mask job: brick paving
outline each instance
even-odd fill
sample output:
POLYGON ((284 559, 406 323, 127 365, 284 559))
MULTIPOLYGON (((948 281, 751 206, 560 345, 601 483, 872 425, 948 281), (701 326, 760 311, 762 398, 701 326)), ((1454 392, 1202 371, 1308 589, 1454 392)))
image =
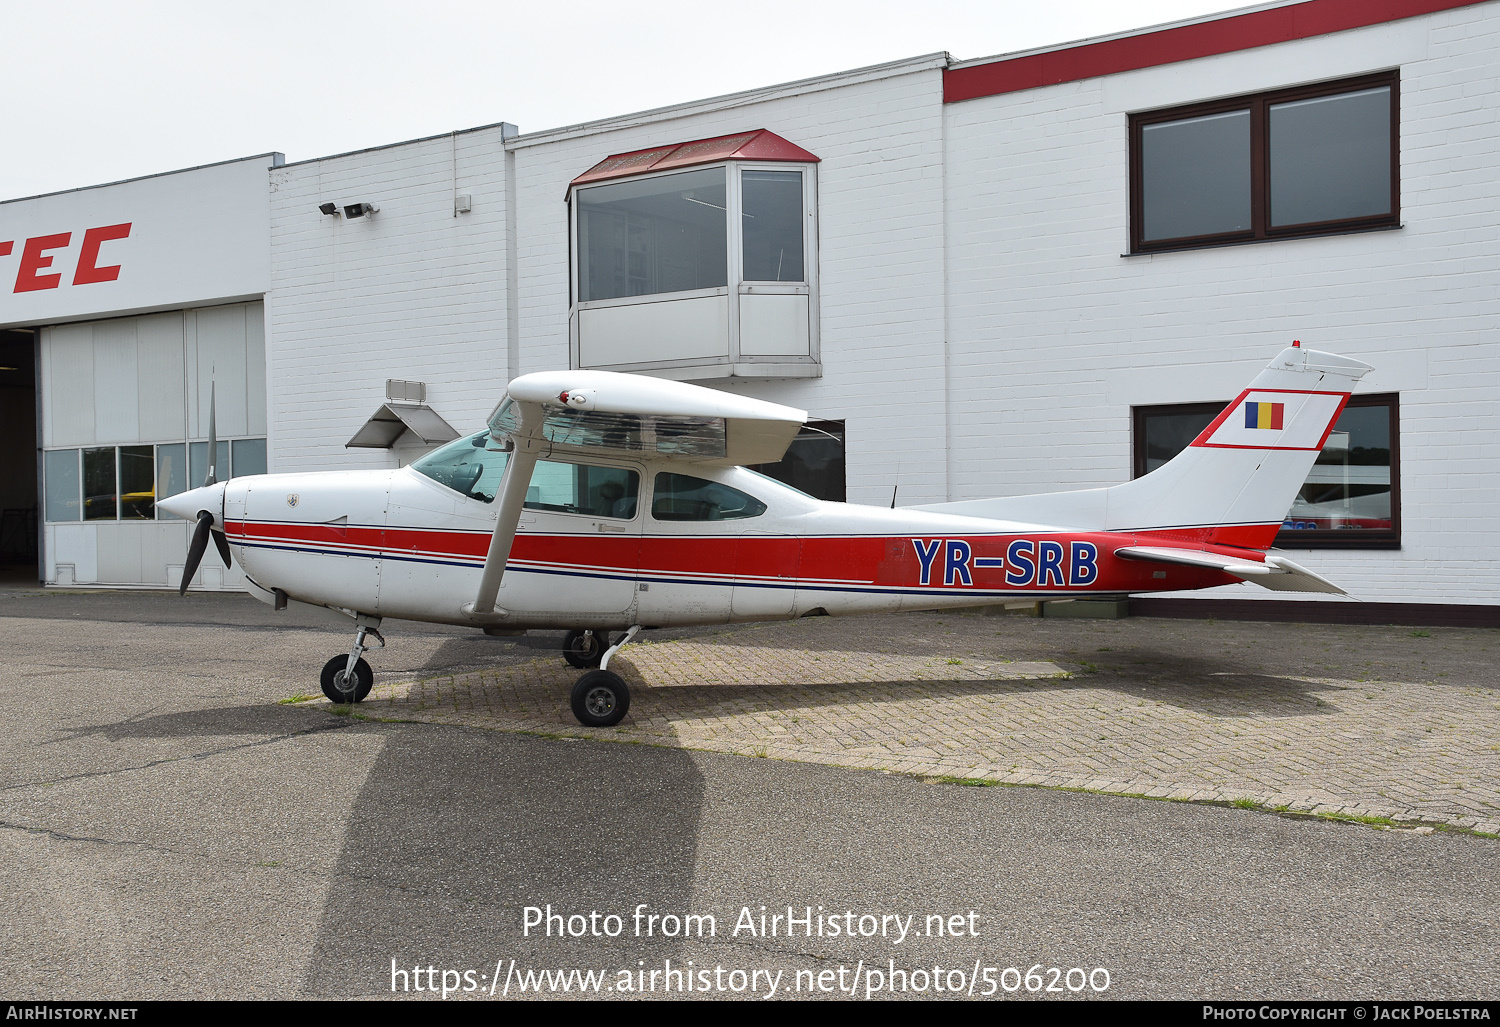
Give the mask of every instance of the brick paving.
POLYGON ((1146 619, 1093 621, 950 614, 898 615, 728 627, 697 637, 630 645, 611 663, 633 691, 631 713, 616 729, 584 729, 571 716, 567 696, 579 673, 549 652, 530 662, 448 676, 379 682, 359 711, 373 717, 616 740, 887 771, 1200 801, 1245 801, 1297 811, 1387 818, 1500 833, 1500 695, 1492 663, 1500 654, 1500 632, 1472 629, 1263 624, 1146 619))

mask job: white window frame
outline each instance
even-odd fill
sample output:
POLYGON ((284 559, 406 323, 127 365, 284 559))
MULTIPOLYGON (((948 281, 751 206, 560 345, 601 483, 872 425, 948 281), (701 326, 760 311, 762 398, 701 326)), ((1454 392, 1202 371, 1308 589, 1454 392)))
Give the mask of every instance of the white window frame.
MULTIPOLYGON (((715 296, 728 297, 729 364, 820 365, 819 322, 819 243, 816 163, 807 162, 782 162, 751 160, 729 160, 612 178, 571 187, 569 194, 570 305, 569 322, 570 367, 582 367, 578 325, 580 311, 715 296), (726 208, 727 286, 581 302, 579 220, 578 193, 591 188, 718 168, 726 170, 726 208), (803 201, 804 281, 798 283, 745 281, 743 277, 743 217, 733 216, 743 211, 741 170, 768 171, 796 171, 802 175, 803 201), (740 297, 747 295, 807 295, 809 304, 808 353, 807 357, 742 355, 740 351, 740 297)), ((610 368, 629 372, 702 366, 699 359, 610 364, 610 368)))

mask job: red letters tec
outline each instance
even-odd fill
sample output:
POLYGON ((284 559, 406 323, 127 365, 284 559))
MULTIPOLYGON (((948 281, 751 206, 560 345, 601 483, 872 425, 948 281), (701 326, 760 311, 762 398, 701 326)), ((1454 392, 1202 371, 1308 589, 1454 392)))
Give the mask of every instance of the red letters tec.
MULTIPOLYGON (((14 285, 13 292, 20 293, 58 288, 62 278, 61 272, 41 273, 52 267, 54 256, 49 252, 67 247, 73 233, 65 233, 29 238, 24 244, 14 285)), ((88 229, 84 234, 72 281, 73 285, 90 284, 117 280, 121 269, 119 265, 98 266, 100 246, 107 241, 128 238, 132 226, 131 222, 88 229)), ((0 242, 0 257, 9 255, 13 249, 13 241, 0 242)))

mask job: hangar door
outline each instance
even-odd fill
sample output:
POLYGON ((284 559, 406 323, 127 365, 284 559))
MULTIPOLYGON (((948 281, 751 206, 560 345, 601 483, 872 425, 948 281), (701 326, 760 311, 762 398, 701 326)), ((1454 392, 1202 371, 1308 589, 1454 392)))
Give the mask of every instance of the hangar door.
MULTIPOLYGON (((40 340, 44 574, 49 584, 177 585, 189 540, 188 524, 156 508, 155 500, 201 484, 208 462, 207 444, 211 382, 216 385, 219 478, 266 472, 266 418, 263 307, 259 301, 42 328, 40 340)), ((242 579, 238 567, 227 571, 214 559, 205 559, 193 584, 206 589, 238 588, 242 579)))

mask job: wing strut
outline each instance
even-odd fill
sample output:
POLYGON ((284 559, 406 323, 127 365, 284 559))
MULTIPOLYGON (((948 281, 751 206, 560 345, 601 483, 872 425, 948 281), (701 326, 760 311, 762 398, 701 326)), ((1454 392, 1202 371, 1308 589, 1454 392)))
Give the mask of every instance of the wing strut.
POLYGON ((498 496, 496 520, 475 600, 463 608, 467 615, 483 618, 496 614, 495 603, 512 546, 536 462, 550 446, 541 436, 543 413, 540 403, 516 403, 519 413, 517 429, 511 439, 513 447, 503 474, 498 496))

